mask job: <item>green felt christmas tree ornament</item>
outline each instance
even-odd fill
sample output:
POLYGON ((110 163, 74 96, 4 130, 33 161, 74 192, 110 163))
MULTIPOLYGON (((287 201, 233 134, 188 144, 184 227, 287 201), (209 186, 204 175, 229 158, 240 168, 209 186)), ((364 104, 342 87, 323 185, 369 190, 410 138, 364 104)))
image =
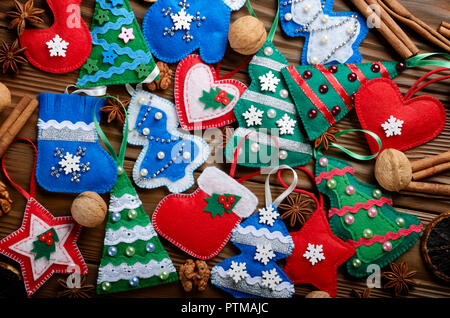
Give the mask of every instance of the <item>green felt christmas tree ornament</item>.
POLYGON ((347 268, 350 275, 357 277, 369 276, 374 269, 368 267, 373 264, 383 267, 392 262, 409 249, 419 238, 423 229, 421 221, 415 216, 396 211, 392 206, 393 202, 389 193, 374 185, 362 182, 354 176, 355 170, 350 163, 343 160, 323 155, 319 150, 316 154, 315 177, 318 190, 330 199, 330 208, 328 215, 331 228, 334 234, 353 246, 356 250, 356 254, 347 261, 347 268))
POLYGON ((91 29, 91 33, 93 45, 90 57, 81 68, 77 86, 79 88, 138 83, 149 83, 159 77, 159 71, 144 38, 139 25, 131 8, 128 0, 115 1, 97 0, 95 7, 91 29))

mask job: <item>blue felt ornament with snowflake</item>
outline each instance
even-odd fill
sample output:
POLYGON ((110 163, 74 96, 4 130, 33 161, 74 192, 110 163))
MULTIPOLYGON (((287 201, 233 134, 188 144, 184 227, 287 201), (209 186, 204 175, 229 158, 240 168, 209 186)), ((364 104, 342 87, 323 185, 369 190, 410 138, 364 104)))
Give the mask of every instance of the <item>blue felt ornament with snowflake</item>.
POLYGON ((174 63, 179 61, 197 49, 200 49, 200 55, 203 61, 207 63, 215 63, 222 60, 227 46, 230 17, 230 11, 239 10, 244 4, 246 0, 212 0, 206 1, 184 0, 159 0, 150 7, 144 19, 142 27, 145 38, 154 56, 165 62, 174 63))
MULTIPOLYGON (((294 246, 292 239, 277 210, 277 206, 285 197, 291 193, 297 182, 297 176, 294 171, 293 185, 283 193, 272 203, 268 181, 271 174, 266 178, 266 207, 261 209, 239 225, 233 230, 231 241, 241 250, 242 254, 226 259, 212 268, 211 283, 238 298, 260 297, 269 298, 290 298, 294 292, 294 286, 282 269, 277 265, 276 261, 287 257, 292 253, 294 246)), ((279 166, 283 168, 294 170, 287 166, 279 166)))
POLYGON ((93 120, 94 108, 96 108, 97 117, 100 118, 100 108, 104 105, 105 101, 95 97, 61 94, 43 93, 38 95, 39 107, 38 134, 38 150, 36 175, 38 183, 47 190, 54 192, 79 193, 86 191, 91 191, 99 193, 104 193, 109 191, 115 183, 117 178, 117 167, 112 157, 100 145, 93 120))
POLYGON ((293 37, 297 37, 301 36, 306 37, 301 59, 301 64, 318 64, 359 63, 363 59, 359 50, 359 45, 368 33, 368 29, 363 18, 355 12, 333 12, 332 9, 334 0, 280 0, 280 18, 282 28, 287 35, 293 37))
POLYGON ((148 92, 139 89, 134 92, 128 110, 129 122, 128 143, 144 147, 133 168, 133 179, 139 187, 148 189, 167 186, 170 191, 174 193, 182 192, 191 187, 194 182, 193 172, 206 161, 210 152, 208 144, 200 137, 178 131, 179 123, 175 105, 166 100, 148 92))

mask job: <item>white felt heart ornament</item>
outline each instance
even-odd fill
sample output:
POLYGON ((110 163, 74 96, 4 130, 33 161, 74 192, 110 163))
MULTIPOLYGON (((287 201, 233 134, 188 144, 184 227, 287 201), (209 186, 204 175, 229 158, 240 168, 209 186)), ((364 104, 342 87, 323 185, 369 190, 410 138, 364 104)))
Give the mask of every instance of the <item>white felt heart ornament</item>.
POLYGON ((247 87, 239 81, 230 79, 219 80, 213 66, 203 63, 199 55, 193 55, 186 56, 179 64, 176 71, 175 82, 175 100, 178 114, 182 128, 187 130, 212 128, 226 125, 236 121, 233 111, 235 105, 247 87))

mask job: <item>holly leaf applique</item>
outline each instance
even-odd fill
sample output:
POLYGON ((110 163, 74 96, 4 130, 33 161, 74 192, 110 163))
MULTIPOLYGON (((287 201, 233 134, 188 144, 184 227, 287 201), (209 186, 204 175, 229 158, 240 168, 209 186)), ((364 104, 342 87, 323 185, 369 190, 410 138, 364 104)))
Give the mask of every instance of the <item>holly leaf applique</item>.
POLYGON ((224 108, 234 99, 234 95, 231 94, 226 92, 225 90, 221 90, 221 89, 217 87, 215 88, 211 88, 209 92, 203 90, 203 95, 199 99, 199 101, 205 104, 204 109, 212 108, 215 110, 219 108, 220 107, 224 108))
POLYGON ((60 242, 58 236, 55 230, 52 228, 47 231, 39 235, 33 243, 33 249, 30 251, 36 254, 35 260, 41 259, 39 258, 45 257, 49 260, 52 253, 56 251, 56 242, 60 242))
POLYGON ((227 193, 221 194, 213 193, 211 197, 205 198, 208 204, 204 209, 205 212, 210 212, 213 218, 217 215, 223 216, 224 212, 231 213, 233 209, 236 204, 242 197, 236 195, 230 194, 225 194, 227 193))

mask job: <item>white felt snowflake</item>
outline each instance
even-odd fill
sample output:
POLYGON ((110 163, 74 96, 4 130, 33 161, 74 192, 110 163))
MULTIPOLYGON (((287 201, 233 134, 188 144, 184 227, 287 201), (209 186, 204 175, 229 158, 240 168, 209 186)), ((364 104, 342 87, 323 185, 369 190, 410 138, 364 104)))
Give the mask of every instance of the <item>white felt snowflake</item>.
POLYGON ((194 17, 186 12, 184 8, 183 8, 176 14, 171 14, 170 16, 172 20, 174 26, 174 30, 190 30, 190 25, 194 17))
POLYGON ((273 226, 275 220, 279 215, 279 213, 272 207, 274 206, 268 206, 268 207, 260 209, 259 210, 259 223, 268 225, 273 226))
POLYGON ((242 279, 249 277, 249 276, 246 270, 246 263, 244 262, 240 263, 233 261, 230 267, 227 272, 228 275, 233 279, 235 283, 237 283, 242 279))
POLYGON ((275 257, 275 254, 270 243, 267 243, 263 245, 259 243, 256 247, 256 251, 254 259, 259 261, 265 265, 274 257, 275 257))
POLYGON ((262 271, 262 279, 261 283, 262 287, 264 287, 268 288, 272 290, 275 290, 278 285, 282 280, 279 276, 275 268, 271 269, 273 270, 267 271, 262 271))
POLYGON ((57 163, 63 168, 66 175, 73 172, 80 171, 80 156, 74 156, 74 155, 67 152, 63 159, 57 163))
POLYGON ((309 260, 312 265, 314 265, 320 261, 325 259, 325 257, 323 253, 323 245, 318 245, 320 244, 315 245, 308 242, 308 246, 303 256, 304 257, 309 260))
POLYGON ((60 56, 65 57, 66 55, 66 51, 68 47, 69 43, 65 41, 57 34, 53 39, 45 43, 48 47, 50 54, 50 56, 60 56))
POLYGON ((290 116, 286 114, 284 114, 283 117, 276 121, 276 123, 278 127, 280 130, 280 135, 284 135, 287 134, 291 135, 294 134, 294 129, 296 122, 294 119, 290 118, 290 116))
POLYGON ((261 125, 262 123, 262 119, 264 112, 264 111, 258 109, 252 105, 251 106, 247 111, 242 114, 246 121, 247 125, 248 126, 261 125))
POLYGON ((276 90, 277 86, 280 81, 280 79, 276 77, 275 76, 272 72, 273 71, 270 71, 265 74, 266 75, 259 76, 259 80, 261 85, 261 91, 265 91, 276 92, 276 90))
POLYGON ((401 129, 404 122, 403 120, 400 120, 391 115, 387 121, 381 125, 385 132, 387 138, 388 137, 395 135, 401 135, 401 129))

